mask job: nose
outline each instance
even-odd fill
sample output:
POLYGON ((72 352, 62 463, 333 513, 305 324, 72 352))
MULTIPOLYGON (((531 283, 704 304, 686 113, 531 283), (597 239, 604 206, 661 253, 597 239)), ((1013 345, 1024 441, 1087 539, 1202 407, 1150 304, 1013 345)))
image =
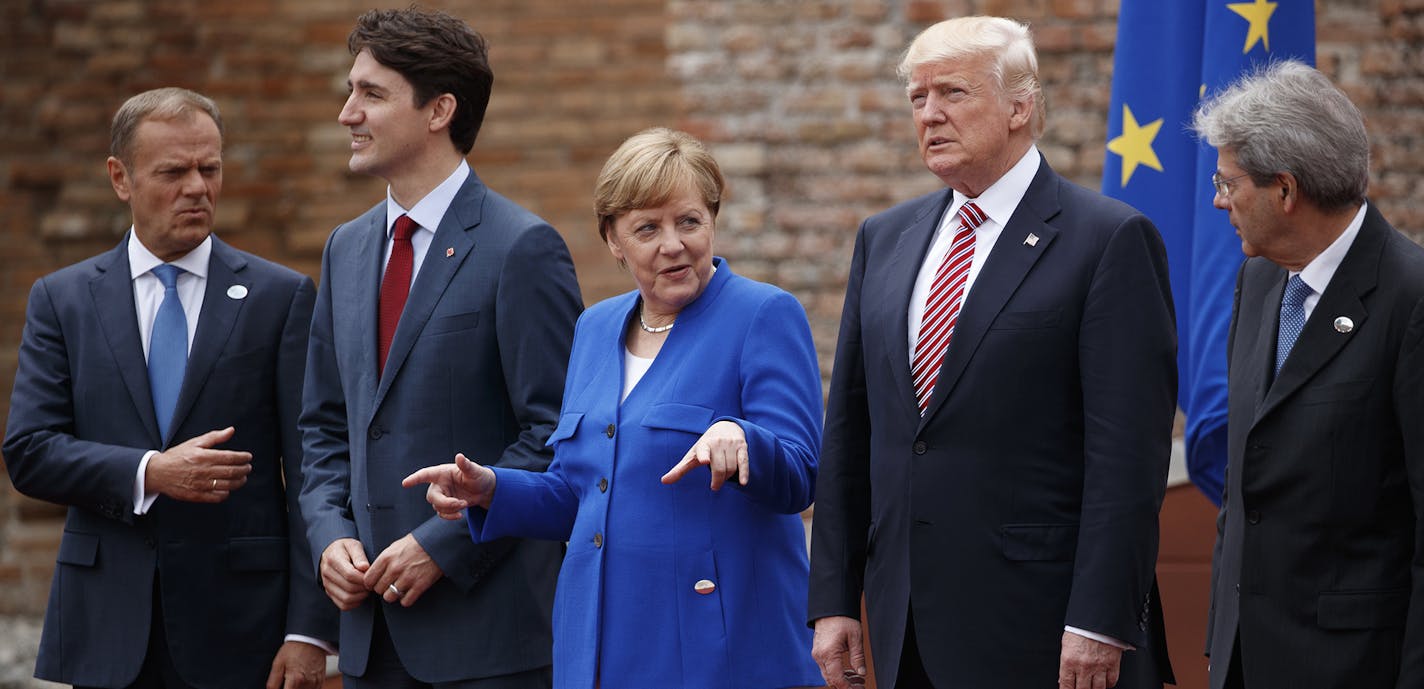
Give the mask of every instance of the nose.
POLYGON ((207 182, 204 178, 202 171, 196 167, 192 167, 183 175, 182 182, 182 194, 189 196, 201 196, 206 195, 208 188, 207 182))
POLYGON ((932 90, 925 98, 924 102, 916 112, 916 116, 922 123, 931 124, 941 123, 945 120, 945 116, 937 95, 932 90))
POLYGON ((353 92, 346 100, 338 116, 338 122, 345 126, 350 126, 359 123, 362 119, 359 111, 355 106, 355 95, 353 92))
POLYGON ((1212 205, 1216 208, 1222 210, 1229 210, 1229 199, 1219 192, 1214 192, 1213 201, 1212 205))
POLYGON ((681 252, 685 246, 681 237, 676 228, 662 232, 659 247, 660 252, 666 255, 675 255, 681 252))

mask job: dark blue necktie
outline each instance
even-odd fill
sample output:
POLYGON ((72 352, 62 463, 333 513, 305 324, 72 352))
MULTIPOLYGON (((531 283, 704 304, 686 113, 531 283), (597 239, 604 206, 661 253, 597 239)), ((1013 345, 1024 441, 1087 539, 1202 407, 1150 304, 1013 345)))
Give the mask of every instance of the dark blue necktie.
POLYGON ((169 263, 153 267, 152 272, 164 285, 164 296, 154 319, 149 342, 148 373, 155 413, 161 436, 166 442, 185 370, 188 351, 186 317, 176 286, 177 275, 183 270, 169 263))
POLYGON ((1297 274, 1291 276, 1287 281, 1279 313, 1279 328, 1274 371, 1278 374, 1283 364, 1303 329, 1306 319, 1304 304, 1306 299, 1314 291, 1297 274))

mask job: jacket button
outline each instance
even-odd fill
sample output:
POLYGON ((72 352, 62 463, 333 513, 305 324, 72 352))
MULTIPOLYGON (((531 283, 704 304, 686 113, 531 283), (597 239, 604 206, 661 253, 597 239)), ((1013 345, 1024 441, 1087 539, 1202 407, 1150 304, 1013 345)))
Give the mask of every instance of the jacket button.
POLYGON ((613 438, 615 434, 615 425, 611 423, 605 428, 605 433, 608 438, 613 438))
POLYGON ((912 447, 914 454, 918 455, 922 455, 926 453, 927 449, 927 444, 923 441, 916 441, 912 447))
POLYGON ((607 492, 608 482, 606 478, 600 478, 598 482, 598 488, 600 492, 607 492))
POLYGON ((383 436, 383 431, 377 427, 372 427, 369 432, 369 437, 372 439, 379 439, 383 436))
POLYGON ((596 548, 601 548, 603 544, 603 538, 601 533, 595 533, 593 538, 593 542, 596 548))
POLYGON ((717 589, 715 583, 710 580, 703 579, 698 581, 694 585, 694 591, 699 594, 706 595, 714 592, 717 589))
POLYGON ((1255 510, 1252 510, 1247 513, 1247 523, 1254 525, 1259 523, 1261 519, 1261 516, 1259 512, 1255 510))

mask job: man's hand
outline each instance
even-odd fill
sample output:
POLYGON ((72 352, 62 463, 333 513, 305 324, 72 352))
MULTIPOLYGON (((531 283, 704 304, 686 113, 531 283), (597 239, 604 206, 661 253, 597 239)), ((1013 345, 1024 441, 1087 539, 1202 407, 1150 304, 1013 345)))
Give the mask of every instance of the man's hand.
POLYGON ((323 587, 328 596, 341 611, 348 611, 354 609, 369 595, 370 590, 365 583, 365 576, 370 566, 360 542, 352 538, 342 538, 332 542, 323 552, 320 561, 319 572, 323 587))
POLYGON ((456 455, 454 463, 426 467, 411 474, 401 481, 403 487, 410 488, 422 483, 430 483, 426 498, 440 517, 449 520, 457 520, 463 518, 462 511, 471 505, 488 508, 495 490, 496 476, 492 470, 470 460, 461 453, 456 455))
POLYGON ((853 618, 841 616, 822 617, 815 621, 812 654, 820 669, 827 686, 836 689, 852 689, 865 686, 867 671, 863 646, 860 622, 853 618))
POLYGON ((146 466, 144 478, 145 490, 162 494, 181 501, 205 503, 218 503, 228 498, 231 492, 244 485, 251 470, 252 455, 248 452, 213 449, 214 447, 231 439, 236 431, 232 426, 202 434, 151 457, 146 466))
POLYGON ((274 658, 265 689, 319 689, 325 680, 326 668, 326 652, 317 646, 298 641, 285 641, 274 658))
POLYGON ((704 465, 710 466, 711 472, 710 488, 714 491, 719 490, 727 479, 736 478, 742 487, 748 484, 750 471, 745 434, 739 425, 730 421, 719 421, 711 426, 692 446, 678 464, 661 477, 661 482, 665 484, 675 483, 694 468, 704 465))
POLYGON ((443 572, 410 533, 393 543, 377 557, 365 574, 364 583, 367 590, 375 593, 391 604, 399 602, 403 607, 411 607, 428 588, 443 576, 443 572))
POLYGON ((1062 638, 1062 650, 1060 658, 1059 689, 1107 689, 1115 686, 1119 678, 1122 649, 1066 631, 1062 638))

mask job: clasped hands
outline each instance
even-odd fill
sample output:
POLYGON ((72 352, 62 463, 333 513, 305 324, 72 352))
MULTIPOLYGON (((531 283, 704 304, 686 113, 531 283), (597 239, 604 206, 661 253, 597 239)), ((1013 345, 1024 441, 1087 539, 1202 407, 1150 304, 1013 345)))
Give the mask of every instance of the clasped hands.
MULTIPOLYGON (((449 520, 463 519, 463 510, 471 506, 489 508, 496 486, 496 475, 491 469, 470 460, 462 453, 455 455, 455 462, 423 468, 404 478, 401 485, 409 489, 423 483, 429 484, 426 498, 440 517, 449 520)), ((674 467, 660 478, 663 484, 674 484, 697 466, 709 466, 711 470, 710 489, 719 490, 728 479, 735 477, 740 485, 746 485, 751 476, 745 434, 739 425, 730 421, 720 421, 709 427, 674 467)))

